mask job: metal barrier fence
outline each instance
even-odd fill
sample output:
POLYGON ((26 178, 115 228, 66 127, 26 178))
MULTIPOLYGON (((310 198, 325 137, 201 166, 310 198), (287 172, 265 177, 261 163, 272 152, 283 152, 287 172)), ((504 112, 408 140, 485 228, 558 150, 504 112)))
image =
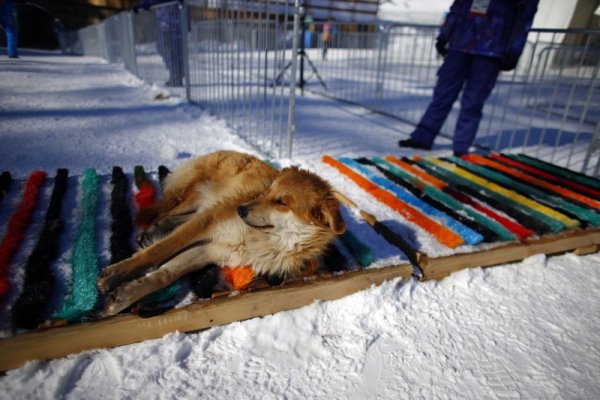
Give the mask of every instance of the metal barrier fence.
POLYGON ((269 155, 291 157, 292 148, 294 96, 296 60, 293 56, 297 42, 294 38, 294 23, 298 16, 294 14, 294 5, 286 1, 275 1, 259 3, 248 1, 229 1, 216 8, 214 3, 189 3, 189 36, 188 41, 189 99, 224 117, 240 135, 269 155), (273 85, 274 77, 284 69, 288 69, 291 80, 289 86, 273 85))
MULTIPOLYGON (((275 0, 259 2, 248 0, 190 0, 163 4, 147 10, 122 13, 78 32, 78 41, 69 47, 84 54, 100 56, 112 62, 121 62, 132 72, 147 82, 165 85, 227 120, 237 133, 269 155, 292 157, 294 126, 295 88, 298 78, 305 88, 320 94, 354 103, 416 125, 430 101, 441 59, 436 53, 434 43, 439 27, 431 25, 398 24, 385 27, 367 24, 313 23, 301 29, 297 1, 275 0), (301 78, 296 70, 305 66, 301 78)), ((476 142, 477 147, 493 150, 520 148, 525 152, 563 166, 596 175, 600 166, 600 89, 597 84, 600 62, 600 30, 534 30, 530 34, 518 67, 514 72, 502 73, 486 105, 476 142)), ((460 105, 457 101, 442 131, 443 135, 451 137, 460 105)))
MULTIPOLYGON (((488 150, 519 149, 532 155, 569 168, 597 175, 600 161, 596 151, 600 146, 600 88, 598 84, 600 61, 600 30, 554 30, 532 29, 518 67, 515 71, 502 73, 495 88, 486 104, 475 145, 488 150)), ((381 113, 387 114, 414 125, 418 123, 431 99, 442 58, 437 55, 434 44, 439 27, 406 24, 387 27, 363 26, 361 32, 352 24, 338 24, 329 31, 334 32, 325 58, 324 51, 327 45, 323 39, 323 25, 317 25, 311 47, 306 51, 326 85, 326 89, 315 79, 309 79, 306 88, 317 93, 355 103, 381 113)), ((452 137, 460 105, 457 101, 442 130, 442 135, 452 137)))
POLYGON ((76 33, 64 32, 61 38, 63 51, 102 57, 110 62, 123 63, 126 68, 141 79, 152 84, 169 87, 170 91, 204 107, 216 115, 224 117, 235 131, 267 155, 292 157, 293 117, 296 68, 294 26, 298 27, 298 15, 294 12, 299 6, 291 0, 269 0, 259 3, 248 0, 190 0, 183 3, 176 1, 161 4, 150 8, 117 14, 98 24, 81 29, 76 33), (284 69, 289 77, 289 85, 273 85, 274 77, 284 69))

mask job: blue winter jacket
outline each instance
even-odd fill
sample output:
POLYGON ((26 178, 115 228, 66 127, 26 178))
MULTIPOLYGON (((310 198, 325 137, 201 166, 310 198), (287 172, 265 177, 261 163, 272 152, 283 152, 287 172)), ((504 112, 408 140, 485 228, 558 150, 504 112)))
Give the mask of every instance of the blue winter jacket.
POLYGON ((495 57, 502 57, 508 54, 520 55, 523 49, 536 12, 539 0, 490 0, 485 14, 474 12, 472 8, 474 0, 455 0, 448 13, 445 21, 440 30, 438 39, 448 43, 448 49, 467 53, 495 57))

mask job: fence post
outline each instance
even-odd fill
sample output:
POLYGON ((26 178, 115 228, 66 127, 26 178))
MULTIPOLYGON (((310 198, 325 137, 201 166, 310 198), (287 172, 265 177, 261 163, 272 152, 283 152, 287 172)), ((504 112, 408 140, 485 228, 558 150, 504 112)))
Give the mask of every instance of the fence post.
POLYGON ((109 54, 108 46, 107 41, 107 36, 106 23, 99 23, 98 25, 97 23, 98 35, 99 41, 101 42, 101 46, 102 52, 101 57, 105 59, 107 62, 111 62, 109 54))
MULTIPOLYGON (((305 12, 304 7, 300 5, 300 0, 294 0, 294 9, 292 51, 291 65, 290 88, 288 112, 287 136, 288 150, 288 158, 291 158, 292 152, 292 141, 296 126, 295 125, 295 97, 297 73, 298 53, 299 27, 301 15, 305 12)), ((281 147, 280 145, 279 157, 281 157, 281 147)))
POLYGON ((185 79, 186 97, 187 101, 191 102, 190 70, 189 65, 189 42, 188 38, 189 26, 189 12, 188 0, 184 0, 183 4, 179 5, 180 17, 181 37, 182 55, 183 71, 185 79))
POLYGON ((380 26, 378 28, 378 36, 379 40, 377 60, 376 78, 375 99, 375 110, 381 111, 381 104, 383 96, 384 73, 386 60, 383 59, 387 54, 387 49, 390 31, 384 27, 380 26))
MULTIPOLYGON (((592 154, 597 151, 600 146, 600 122, 598 122, 593 136, 588 147, 583 164, 581 170, 582 173, 587 173, 588 168, 592 154)), ((600 159, 596 165, 592 176, 596 177, 598 175, 600 167, 600 159)))
POLYGON ((131 69, 130 72, 136 76, 140 76, 138 74, 137 60, 135 48, 135 38, 133 28, 133 12, 130 11, 126 13, 127 40, 125 41, 129 44, 127 47, 129 61, 128 63, 131 69))

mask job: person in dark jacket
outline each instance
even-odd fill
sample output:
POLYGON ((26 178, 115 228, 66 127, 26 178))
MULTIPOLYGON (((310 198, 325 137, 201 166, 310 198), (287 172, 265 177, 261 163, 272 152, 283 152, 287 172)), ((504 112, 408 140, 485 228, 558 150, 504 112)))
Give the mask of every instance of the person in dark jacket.
POLYGON ((445 59, 438 73, 438 80, 433 94, 433 98, 424 115, 409 139, 399 140, 399 146, 429 150, 440 130, 462 88, 461 106, 453 138, 453 149, 456 156, 467 153, 474 140, 482 115, 482 110, 485 102, 494 87, 500 71, 509 71, 515 68, 525 45, 527 36, 532 24, 539 0, 454 0, 436 41, 436 49, 445 59))
MULTIPOLYGON (((168 6, 158 7, 154 11, 158 22, 157 43, 157 49, 164 61, 169 73, 169 80, 164 84, 167 86, 182 86, 183 72, 182 43, 181 38, 180 15, 181 12, 179 4, 173 4, 168 6)), ((142 0, 132 9, 136 12, 140 9, 148 10, 150 7, 164 3, 174 2, 172 0, 142 0)))
POLYGON ((16 8, 13 0, 0 0, 0 25, 5 32, 7 44, 7 52, 9 58, 18 58, 18 28, 16 20, 16 8))

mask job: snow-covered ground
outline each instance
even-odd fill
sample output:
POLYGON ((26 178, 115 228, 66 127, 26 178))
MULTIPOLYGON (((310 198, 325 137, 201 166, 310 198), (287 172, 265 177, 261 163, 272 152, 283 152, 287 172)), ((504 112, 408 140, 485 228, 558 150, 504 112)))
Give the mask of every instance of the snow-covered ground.
POLYGON ((437 25, 441 22, 452 4, 452 0, 430 0, 426 1, 404 0, 387 0, 380 3, 378 14, 379 19, 390 21, 411 22, 437 25))
MULTIPOLYGON (((439 282, 392 281, 334 302, 319 302, 301 309, 184 335, 175 332, 160 339, 114 349, 100 349, 49 362, 32 362, 0 378, 0 398, 108 398, 237 398, 241 399, 370 398, 600 398, 600 321, 598 289, 600 282, 600 255, 576 256, 570 254, 551 258, 536 256, 515 264, 486 270, 476 269, 459 272, 439 282)), ((157 92, 120 68, 93 58, 68 57, 51 53, 25 52, 20 59, 0 61, 0 171, 9 169, 16 178, 23 179, 36 168, 52 173, 57 167, 67 167, 74 176, 90 166, 107 175, 114 164, 129 168, 139 163, 152 171, 162 164, 173 167, 188 157, 224 148, 257 153, 228 129, 225 123, 175 98, 154 101, 157 92)), ((321 155, 402 155, 395 142, 410 133, 410 127, 354 107, 307 95, 299 100, 294 162, 317 171, 353 198, 361 198, 361 206, 384 220, 392 218, 388 210, 371 200, 319 161, 321 155)), ((434 254, 442 251, 424 239, 419 241, 423 251, 434 254)), ((9 205, 0 202, 0 222, 3 227, 9 205)), ((276 160, 285 166, 292 160, 276 160)))

